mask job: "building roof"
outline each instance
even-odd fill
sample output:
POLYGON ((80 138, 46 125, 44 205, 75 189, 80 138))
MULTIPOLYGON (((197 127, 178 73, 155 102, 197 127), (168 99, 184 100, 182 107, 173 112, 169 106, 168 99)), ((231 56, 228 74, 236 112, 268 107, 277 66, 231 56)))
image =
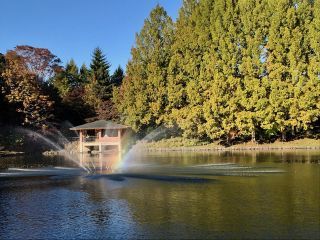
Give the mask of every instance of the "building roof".
POLYGON ((128 126, 127 126, 115 123, 115 122, 103 120, 97 120, 99 121, 92 122, 70 128, 70 130, 82 130, 99 129, 125 129, 130 127, 128 126))

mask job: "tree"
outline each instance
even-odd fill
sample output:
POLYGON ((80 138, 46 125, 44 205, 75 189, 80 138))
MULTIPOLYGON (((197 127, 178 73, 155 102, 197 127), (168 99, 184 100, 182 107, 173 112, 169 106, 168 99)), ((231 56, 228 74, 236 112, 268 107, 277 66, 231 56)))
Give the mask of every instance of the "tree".
POLYGON ((86 84, 88 81, 89 74, 89 70, 87 68, 85 64, 81 64, 83 65, 81 66, 79 74, 80 76, 79 75, 82 84, 86 84))
POLYGON ((206 76, 206 65, 205 56, 207 56, 212 39, 210 28, 210 16, 212 9, 213 1, 198 1, 190 0, 185 1, 179 13, 179 17, 176 24, 176 32, 174 42, 171 48, 171 57, 168 69, 168 101, 166 122, 170 126, 177 124, 179 128, 183 130, 183 134, 188 137, 207 138, 205 127, 206 122, 204 113, 205 93, 208 87, 208 82, 212 79, 211 75, 206 76))
POLYGON ((316 104, 317 98, 307 89, 312 86, 317 90, 317 83, 313 81, 307 70, 310 65, 309 61, 312 59, 312 53, 309 36, 310 24, 313 15, 312 6, 310 2, 283 0, 274 3, 271 7, 277 10, 273 12, 270 24, 267 47, 267 78, 270 85, 269 106, 266 110, 269 114, 264 125, 265 129, 275 128, 280 132, 282 141, 286 140, 288 132, 294 134, 303 128, 306 130, 310 128, 310 124, 317 119, 318 114, 316 104))
POLYGON ((120 67, 122 66, 118 66, 118 67, 115 71, 111 77, 111 84, 116 87, 119 87, 121 85, 122 81, 124 78, 124 72, 122 68, 120 67))
POLYGON ((205 139, 222 139, 228 142, 234 138, 245 140, 250 138, 254 143, 258 137, 270 140, 280 137, 283 141, 287 138, 309 133, 318 127, 320 119, 320 54, 320 19, 320 1, 284 0, 275 1, 263 0, 184 0, 175 25, 166 18, 159 6, 152 10, 141 31, 136 37, 136 43, 131 52, 131 58, 127 65, 126 75, 120 87, 114 89, 113 99, 124 122, 138 131, 144 131, 162 124, 169 126, 178 126, 184 136, 205 139))
POLYGON ((61 62, 59 58, 58 58, 47 49, 43 48, 36 48, 31 46, 25 45, 17 45, 14 50, 17 55, 21 58, 26 65, 29 71, 36 75, 40 81, 47 81, 52 77, 58 72, 62 70, 61 65, 60 67, 61 62))
POLYGON ((66 96, 68 93, 74 89, 79 87, 83 87, 83 83, 79 73, 79 70, 74 60, 72 58, 66 65, 64 69, 57 74, 51 81, 51 84, 58 90, 59 94, 62 98, 66 96))
POLYGON ((127 76, 124 80, 120 90, 114 93, 115 101, 118 111, 122 113, 125 118, 125 123, 130 125, 136 130, 141 130, 150 127, 154 127, 162 123, 166 104, 167 106, 167 95, 166 91, 167 79, 167 68, 170 58, 170 47, 173 42, 174 25, 171 19, 163 8, 158 5, 151 11, 149 18, 145 20, 144 25, 140 33, 136 35, 136 43, 131 52, 131 59, 127 66, 127 76))
POLYGON ((6 99, 11 103, 15 103, 17 112, 21 113, 23 117, 23 124, 38 128, 45 127, 47 122, 52 117, 51 113, 53 108, 53 102, 43 91, 41 82, 33 70, 30 70, 29 61, 19 55, 14 51, 8 51, 5 57, 6 61, 5 69, 3 73, 4 83, 3 91, 4 91, 6 99))
POLYGON ((9 123, 11 119, 7 119, 8 117, 9 106, 8 105, 6 99, 5 101, 5 96, 3 91, 4 85, 4 80, 2 76, 2 75, 5 70, 5 59, 4 55, 0 53, 0 107, 0 124, 3 123, 7 122, 9 123))
POLYGON ((94 109, 85 102, 85 86, 87 79, 88 75, 88 71, 83 64, 79 72, 79 70, 74 60, 72 58, 66 65, 63 70, 59 73, 52 79, 51 83, 54 88, 58 93, 58 96, 55 96, 56 106, 55 117, 61 120, 66 120, 70 121, 74 124, 78 124, 83 123, 84 119, 92 117, 94 114, 94 109))
POLYGON ((93 54, 92 61, 90 65, 90 72, 89 81, 91 81, 91 85, 95 83, 97 84, 97 88, 96 86, 94 93, 101 99, 109 99, 112 95, 112 89, 109 72, 110 65, 106 58, 101 49, 97 47, 97 48, 94 49, 93 54))
POLYGON ((255 1, 250 1, 244 0, 239 2, 240 18, 242 25, 242 33, 240 34, 241 58, 239 70, 241 77, 240 101, 241 109, 237 114, 236 121, 236 126, 239 132, 242 137, 251 136, 251 141, 256 142, 256 133, 265 117, 263 112, 268 105, 267 89, 263 80, 266 70, 264 56, 266 48, 268 28, 268 24, 270 17, 270 12, 265 0, 255 1))
MULTIPOLYGON (((1 52, 0 54, 0 89, 3 85, 3 80, 4 82, 2 75, 3 71, 4 73, 5 67, 5 58, 3 54, 1 52)), ((0 96, 2 96, 1 93, 0 96)))
POLYGON ((240 49, 239 32, 241 28, 238 11, 239 7, 238 2, 228 1, 216 1, 211 13, 211 18, 210 29, 212 37, 212 43, 210 46, 209 53, 206 57, 206 75, 210 77, 209 80, 209 85, 207 93, 207 99, 205 103, 206 134, 212 139, 223 138, 228 141, 232 132, 236 133, 238 130, 235 122, 239 106, 240 89, 239 88, 241 80, 239 72, 240 55, 239 54, 240 49))
MULTIPOLYGON (((303 18, 305 25, 305 31, 304 33, 307 37, 308 44, 306 49, 309 54, 306 56, 308 60, 306 68, 306 72, 308 77, 307 81, 300 85, 302 93, 300 97, 298 102, 302 110, 300 111, 298 116, 298 120, 301 124, 304 130, 310 130, 314 129, 318 131, 320 130, 320 65, 320 1, 318 0, 313 1, 313 6, 311 15, 307 9, 308 17, 304 14, 300 16, 303 18), (310 16, 312 16, 312 19, 309 23, 308 20, 310 20, 310 16)), ((306 3, 299 3, 304 7, 301 7, 302 11, 305 7, 306 3)))

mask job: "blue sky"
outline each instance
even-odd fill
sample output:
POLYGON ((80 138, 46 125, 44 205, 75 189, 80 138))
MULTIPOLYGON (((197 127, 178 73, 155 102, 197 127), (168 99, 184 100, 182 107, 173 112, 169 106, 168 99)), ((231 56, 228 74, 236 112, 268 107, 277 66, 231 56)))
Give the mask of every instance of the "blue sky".
POLYGON ((147 18, 152 8, 159 4, 165 8, 168 13, 174 20, 177 18, 179 9, 182 4, 182 0, 72 0, 0 0, 0 52, 4 54, 7 50, 12 49, 17 45, 30 45, 36 47, 48 48, 51 52, 59 57, 64 63, 73 58, 79 66, 83 63, 89 64, 90 62, 93 49, 98 46, 104 51, 108 60, 112 65, 111 69, 112 71, 120 64, 124 69, 130 56, 130 50, 135 41, 135 33, 139 32, 143 25, 144 19, 147 18))

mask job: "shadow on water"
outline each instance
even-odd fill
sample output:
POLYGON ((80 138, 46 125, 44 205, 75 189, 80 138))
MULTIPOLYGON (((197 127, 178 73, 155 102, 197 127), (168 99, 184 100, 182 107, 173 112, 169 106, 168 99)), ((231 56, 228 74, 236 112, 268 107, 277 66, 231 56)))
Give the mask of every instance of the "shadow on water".
POLYGON ((199 164, 193 164, 186 166, 178 166, 167 164, 157 164, 153 163, 147 164, 136 164, 122 168, 116 168, 119 160, 117 155, 110 155, 105 156, 100 154, 95 156, 88 156, 81 158, 81 165, 86 166, 86 169, 91 169, 89 173, 82 168, 64 167, 59 166, 38 168, 9 168, 5 171, 0 172, 0 179, 15 179, 33 177, 50 177, 51 180, 57 180, 75 177, 83 177, 90 180, 104 179, 121 182, 130 179, 150 180, 155 181, 178 183, 207 183, 217 181, 212 177, 231 176, 253 177, 268 174, 275 174, 284 173, 285 171, 281 169, 277 169, 269 167, 259 167, 229 163, 199 164))
POLYGON ((181 183, 200 183, 217 181, 214 179, 205 178, 193 177, 182 176, 162 175, 142 174, 132 173, 129 173, 125 174, 117 174, 101 175, 97 175, 87 176, 87 178, 96 180, 97 179, 106 179, 114 181, 123 181, 127 179, 127 178, 131 178, 147 180, 162 181, 166 182, 181 183))

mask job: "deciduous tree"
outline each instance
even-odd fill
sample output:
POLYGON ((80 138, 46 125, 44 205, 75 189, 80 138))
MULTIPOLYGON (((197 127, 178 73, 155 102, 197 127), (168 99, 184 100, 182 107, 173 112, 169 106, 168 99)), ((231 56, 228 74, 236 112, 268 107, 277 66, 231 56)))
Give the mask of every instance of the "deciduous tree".
POLYGON ((53 108, 53 102, 43 91, 41 82, 33 70, 30 70, 29 62, 19 55, 14 51, 9 51, 6 55, 6 62, 5 69, 3 73, 4 82, 4 86, 3 90, 8 101, 15 104, 17 112, 21 113, 23 117, 23 124, 38 128, 45 127, 47 122, 52 117, 51 113, 53 108))

